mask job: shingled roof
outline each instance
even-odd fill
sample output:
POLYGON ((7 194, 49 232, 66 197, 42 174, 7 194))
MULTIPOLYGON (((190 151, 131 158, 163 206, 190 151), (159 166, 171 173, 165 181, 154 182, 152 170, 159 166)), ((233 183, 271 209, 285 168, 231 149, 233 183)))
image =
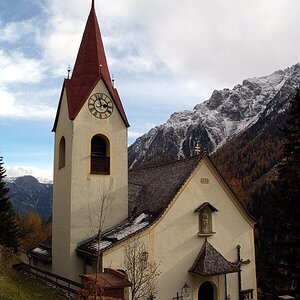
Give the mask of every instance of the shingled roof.
POLYGON ((230 273, 238 272, 239 269, 237 264, 230 262, 225 258, 207 241, 205 241, 192 267, 190 268, 189 272, 199 275, 204 276, 211 276, 230 273))
POLYGON ((205 208, 209 207, 211 211, 216 212, 219 210, 213 206, 213 205, 208 202, 205 202, 201 204, 198 208, 193 211, 196 212, 202 212, 205 208))
MULTIPOLYGON (((95 256, 98 250, 103 251, 149 227, 162 215, 176 195, 191 176, 201 160, 205 158, 199 155, 163 164, 144 168, 129 170, 129 218, 118 225, 104 232, 100 245, 98 245, 96 236, 92 237, 78 244, 77 253, 84 256, 88 255, 95 256)), ((214 257, 219 260, 219 264, 225 266, 225 269, 215 269, 216 272, 226 272, 231 270, 235 272, 235 270, 227 260, 208 243, 206 243, 204 248, 200 251, 199 257, 190 271, 200 272, 204 273, 210 269, 209 263, 213 264, 214 257), (200 266, 203 262, 203 267, 200 266)), ((209 203, 205 202, 197 209, 200 210, 207 206, 214 210, 218 210, 209 203)), ((209 161, 209 157, 206 156, 209 161)))
POLYGON ((51 262, 52 258, 52 237, 50 237, 42 243, 37 247, 28 252, 28 256, 29 255, 45 262, 46 263, 47 263, 51 262))
POLYGON ((186 159, 147 168, 130 170, 129 173, 129 219, 117 226, 105 232, 101 241, 100 245, 98 245, 96 236, 80 243, 77 248, 77 253, 81 255, 89 254, 93 256, 97 255, 97 249, 103 251, 116 244, 126 239, 140 231, 145 229, 155 222, 168 206, 177 193, 195 169, 202 157, 200 156, 195 156, 186 159))
POLYGON ((89 256, 97 257, 98 251, 104 251, 114 245, 132 236, 138 232, 148 227, 152 224, 156 217, 142 213, 137 217, 131 220, 127 220, 120 224, 103 232, 103 236, 100 242, 98 241, 97 236, 91 238, 84 241, 77 246, 77 253, 82 256, 91 255, 89 256))
POLYGON ((130 215, 135 215, 144 212, 152 214, 161 214, 169 204, 179 190, 190 176, 202 158, 204 156, 196 156, 174 161, 173 162, 145 168, 129 170, 129 211, 130 215))

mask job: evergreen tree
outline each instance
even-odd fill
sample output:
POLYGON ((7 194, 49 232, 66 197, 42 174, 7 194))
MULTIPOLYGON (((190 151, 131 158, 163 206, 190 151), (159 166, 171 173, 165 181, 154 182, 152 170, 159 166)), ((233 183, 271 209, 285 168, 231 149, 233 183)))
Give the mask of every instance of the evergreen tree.
POLYGON ((16 215, 13 210, 13 209, 9 200, 9 196, 8 195, 9 189, 5 187, 5 183, 4 180, 6 171, 3 165, 3 159, 4 158, 0 157, 0 245, 11 249, 17 251, 19 246, 18 235, 19 232, 18 227, 18 223, 16 215))
POLYGON ((272 220, 274 227, 271 243, 269 264, 271 277, 270 283, 274 294, 279 295, 288 294, 294 296, 299 299, 300 254, 300 232, 299 228, 300 212, 300 135, 300 90, 297 90, 295 97, 291 101, 287 113, 285 126, 282 130, 285 136, 284 153, 285 157, 278 167, 278 176, 275 182, 276 192, 273 196, 270 207, 272 220))

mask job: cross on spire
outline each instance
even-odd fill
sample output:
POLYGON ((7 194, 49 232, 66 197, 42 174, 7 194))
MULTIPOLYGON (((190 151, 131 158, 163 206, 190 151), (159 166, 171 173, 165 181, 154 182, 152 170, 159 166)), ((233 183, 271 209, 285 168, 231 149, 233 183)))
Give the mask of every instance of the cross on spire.
POLYGON ((201 153, 201 147, 199 145, 198 140, 194 148, 194 150, 195 154, 198 155, 201 153))

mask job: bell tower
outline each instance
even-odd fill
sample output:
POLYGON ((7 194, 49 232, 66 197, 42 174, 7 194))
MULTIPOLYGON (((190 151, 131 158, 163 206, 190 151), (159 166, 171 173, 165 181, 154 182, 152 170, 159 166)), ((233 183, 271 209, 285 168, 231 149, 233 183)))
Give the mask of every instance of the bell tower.
POLYGON ((96 233, 93 227, 93 214, 101 204, 104 195, 110 194, 112 200, 103 229, 116 225, 128 217, 128 185, 127 130, 129 126, 119 95, 112 83, 107 63, 101 35, 95 11, 94 0, 92 4, 71 78, 65 79, 63 85, 53 129, 55 135, 54 158, 53 211, 52 246, 52 272, 71 279, 79 281, 78 275, 84 272, 82 259, 78 258, 75 251, 77 244, 91 237, 96 233))

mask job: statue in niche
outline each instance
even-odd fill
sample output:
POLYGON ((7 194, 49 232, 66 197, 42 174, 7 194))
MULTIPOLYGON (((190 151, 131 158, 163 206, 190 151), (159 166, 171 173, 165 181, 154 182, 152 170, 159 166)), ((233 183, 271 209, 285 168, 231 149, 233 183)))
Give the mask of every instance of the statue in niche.
POLYGON ((201 231, 204 232, 209 232, 209 217, 207 213, 205 212, 204 211, 201 215, 201 231))
POLYGON ((182 288, 182 296, 183 300, 191 300, 191 288, 186 282, 182 288))

